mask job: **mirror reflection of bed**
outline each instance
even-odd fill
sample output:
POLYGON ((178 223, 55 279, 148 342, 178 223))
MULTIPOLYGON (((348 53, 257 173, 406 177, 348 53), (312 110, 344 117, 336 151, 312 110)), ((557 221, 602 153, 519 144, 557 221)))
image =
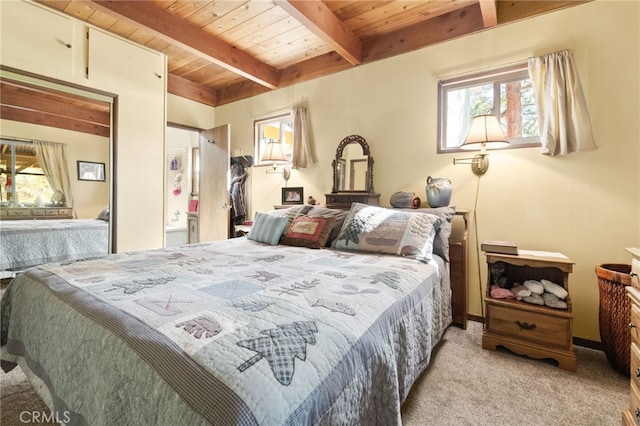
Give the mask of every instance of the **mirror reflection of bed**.
POLYGON ((26 268, 44 263, 65 261, 105 255, 111 252, 111 221, 108 213, 111 189, 111 111, 113 99, 105 95, 77 89, 72 90, 55 82, 45 82, 32 77, 27 85, 24 75, 10 69, 2 69, 1 94, 4 99, 14 99, 37 112, 41 110, 45 96, 49 104, 57 102, 64 106, 73 124, 66 126, 53 120, 44 125, 26 121, 10 104, 3 110, 0 152, 0 278, 11 278, 26 268), (102 167, 106 180, 84 180, 78 175, 80 163, 91 163, 102 167), (90 110, 94 122, 87 126, 86 115, 90 110))

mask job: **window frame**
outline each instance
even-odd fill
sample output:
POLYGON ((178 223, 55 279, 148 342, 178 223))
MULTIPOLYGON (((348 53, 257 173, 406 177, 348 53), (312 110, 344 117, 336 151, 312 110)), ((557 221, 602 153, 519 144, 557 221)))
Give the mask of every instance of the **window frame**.
MULTIPOLYGON (((2 137, 0 137, 2 144, 10 147, 8 168, 6 170, 2 169, 6 177, 0 181, 3 187, 1 191, 6 193, 5 188, 7 178, 11 177, 12 184, 11 193, 11 200, 6 199, 3 195, 0 200, 3 207, 19 205, 32 206, 36 204, 32 201, 16 199, 19 191, 18 186, 18 176, 39 176, 43 177, 48 185, 44 172, 39 173, 20 171, 17 170, 16 158, 18 155, 16 152, 18 146, 32 146, 33 144, 27 141, 13 140, 2 137)), ((37 162, 39 170, 43 170, 37 162)), ((52 193, 53 191, 49 184, 49 188, 52 193)))
POLYGON ((278 113, 260 118, 254 119, 254 166, 260 167, 267 166, 273 166, 273 161, 265 161, 261 160, 266 144, 266 142, 259 137, 263 134, 262 128, 267 125, 271 125, 278 123, 279 132, 281 140, 284 140, 283 129, 284 122, 289 122, 291 127, 291 143, 288 147, 286 143, 281 142, 283 152, 287 160, 287 164, 291 164, 293 153, 293 140, 294 134, 293 123, 294 117, 293 110, 290 111, 278 113))
MULTIPOLYGON (((448 108, 447 101, 447 95, 449 91, 467 87, 474 87, 489 83, 494 83, 493 109, 484 113, 495 115, 500 122, 499 112, 500 114, 500 84, 516 81, 520 81, 529 78, 527 62, 517 64, 494 69, 489 71, 475 73, 438 81, 438 120, 437 153, 454 153, 465 151, 459 147, 449 147, 445 146, 446 131, 447 121, 446 112, 448 108), (494 90, 497 84, 498 90, 494 90)), ((512 149, 534 147, 541 147, 541 141, 539 136, 527 137, 513 138, 509 139, 510 145, 501 149, 512 149)))

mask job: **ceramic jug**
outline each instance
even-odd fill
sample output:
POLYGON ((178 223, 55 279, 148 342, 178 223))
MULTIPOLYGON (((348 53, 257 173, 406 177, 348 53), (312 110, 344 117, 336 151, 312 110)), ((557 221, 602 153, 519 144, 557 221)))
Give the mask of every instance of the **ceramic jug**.
POLYGON ((430 175, 427 179, 426 194, 428 203, 430 207, 439 207, 448 206, 450 202, 452 193, 451 181, 445 178, 432 178, 430 175))

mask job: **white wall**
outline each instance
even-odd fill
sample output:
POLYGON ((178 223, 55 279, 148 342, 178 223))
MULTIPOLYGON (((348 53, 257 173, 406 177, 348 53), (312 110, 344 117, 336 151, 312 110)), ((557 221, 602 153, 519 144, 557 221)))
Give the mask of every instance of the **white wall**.
MULTIPOLYGON (((359 134, 368 141, 375 160, 374 184, 383 205, 388 205, 390 195, 397 191, 413 191, 425 201, 425 180, 429 176, 450 178, 453 184, 452 204, 462 209, 473 209, 477 182, 468 165, 452 165, 452 159, 461 155, 436 153, 437 123, 437 81, 441 79, 525 60, 529 57, 563 49, 572 49, 588 102, 598 150, 554 158, 542 156, 537 148, 492 152, 489 172, 481 178, 477 214, 479 239, 515 240, 521 248, 562 252, 576 263, 569 282, 575 314, 574 336, 599 341, 598 320, 599 294, 594 268, 596 264, 608 262, 629 263, 630 257, 623 248, 640 245, 640 175, 638 170, 640 131, 639 120, 640 2, 599 0, 467 36, 410 53, 216 108, 216 123, 232 123, 232 155, 253 151, 253 118, 301 103, 308 107, 317 164, 307 169, 293 171, 288 186, 303 186, 306 194, 324 202, 324 194, 331 191, 331 161, 340 140, 349 134, 359 134)), ((268 174, 260 167, 251 169, 252 211, 265 211, 280 203, 280 188, 285 184, 279 174, 268 174)), ((470 257, 470 314, 481 315, 478 270, 482 274, 481 283, 486 282, 486 266, 477 264, 473 250, 470 257)), ((476 246, 472 228, 472 250, 476 246)))
POLYGON ((67 145, 67 154, 68 168, 73 198, 75 215, 80 219, 96 217, 109 203, 109 183, 103 182, 78 181, 77 176, 77 161, 104 162, 107 180, 111 180, 110 171, 110 157, 109 138, 56 128, 7 120, 0 120, 0 132, 2 136, 59 142, 67 145))

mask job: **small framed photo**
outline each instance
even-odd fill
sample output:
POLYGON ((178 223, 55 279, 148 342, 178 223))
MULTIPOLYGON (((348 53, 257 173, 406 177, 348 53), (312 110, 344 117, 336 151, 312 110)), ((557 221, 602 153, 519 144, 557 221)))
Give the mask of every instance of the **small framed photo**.
POLYGON ((282 205, 288 205, 303 204, 303 187, 283 187, 282 190, 282 205))
POLYGON ((106 181, 105 172, 105 163, 92 162, 84 161, 77 161, 78 180, 83 181, 98 181, 102 182, 106 181))

